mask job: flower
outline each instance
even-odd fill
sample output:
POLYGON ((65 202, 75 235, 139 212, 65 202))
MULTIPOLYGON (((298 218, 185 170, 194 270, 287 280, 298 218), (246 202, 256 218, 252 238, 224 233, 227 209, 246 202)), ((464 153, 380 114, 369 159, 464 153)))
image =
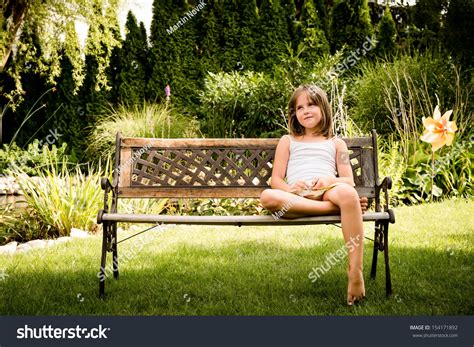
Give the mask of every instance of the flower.
POLYGON ((165 90, 165 94, 167 101, 170 97, 171 93, 171 89, 169 85, 166 85, 165 90))
POLYGON ((439 108, 438 104, 435 109, 432 117, 424 118, 422 119, 425 130, 423 134, 420 139, 425 142, 432 144, 432 151, 434 152, 445 145, 451 145, 453 141, 455 131, 457 131, 457 127, 454 121, 449 122, 449 118, 452 113, 452 110, 446 111, 442 117, 439 108))

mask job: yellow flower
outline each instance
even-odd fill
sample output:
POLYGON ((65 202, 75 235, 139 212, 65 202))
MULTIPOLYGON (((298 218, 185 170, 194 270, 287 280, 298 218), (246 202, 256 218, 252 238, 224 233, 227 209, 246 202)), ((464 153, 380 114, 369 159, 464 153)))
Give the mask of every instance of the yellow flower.
POLYGON ((449 122, 449 118, 452 113, 452 110, 447 111, 442 117, 437 105, 434 111, 433 117, 423 118, 423 123, 425 130, 422 136, 421 135, 421 140, 425 142, 431 143, 433 152, 437 150, 445 145, 451 145, 454 138, 454 134, 457 129, 457 127, 454 121, 449 122))

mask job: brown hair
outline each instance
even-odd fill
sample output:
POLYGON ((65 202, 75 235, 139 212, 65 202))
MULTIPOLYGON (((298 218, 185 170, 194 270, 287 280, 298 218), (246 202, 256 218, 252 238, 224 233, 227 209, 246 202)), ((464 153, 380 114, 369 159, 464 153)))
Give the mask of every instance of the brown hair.
POLYGON ((301 85, 293 92, 288 105, 288 124, 291 135, 304 135, 304 128, 297 119, 296 114, 296 100, 302 93, 306 93, 310 100, 316 105, 320 107, 322 117, 317 130, 315 132, 331 139, 334 135, 333 130, 332 112, 326 93, 320 88, 314 85, 301 85))

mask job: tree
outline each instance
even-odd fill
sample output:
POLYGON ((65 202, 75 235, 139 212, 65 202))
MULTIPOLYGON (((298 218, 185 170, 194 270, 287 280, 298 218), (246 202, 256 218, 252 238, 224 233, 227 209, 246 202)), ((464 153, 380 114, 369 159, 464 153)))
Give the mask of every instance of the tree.
POLYGON ((286 19, 279 0, 263 0, 260 6, 259 12, 260 16, 259 34, 260 38, 257 49, 258 53, 257 58, 260 71, 269 71, 274 65, 278 63, 283 55, 287 55, 287 45, 290 39, 288 27, 288 23, 286 19))
POLYGON ((130 105, 142 104, 145 98, 146 76, 146 67, 143 60, 147 47, 146 36, 144 39, 143 34, 138 25, 135 17, 131 11, 127 14, 126 26, 126 37, 123 43, 121 53, 121 60, 120 64, 121 68, 120 75, 118 79, 118 100, 130 105))
POLYGON ((238 35, 238 60, 235 67, 239 70, 254 70, 256 66, 255 52, 256 48, 256 41, 259 39, 254 35, 258 29, 258 10, 256 0, 241 0, 238 8, 239 12, 239 17, 240 29, 238 35))
POLYGON ((229 0, 224 2, 224 10, 221 22, 221 28, 222 32, 221 36, 222 58, 222 66, 225 72, 233 71, 236 65, 243 58, 240 54, 240 50, 239 48, 241 44, 239 41, 240 30, 239 13, 238 14, 239 6, 235 0, 229 0))
POLYGON ((390 57, 394 53, 396 45, 395 46, 396 38, 396 26, 394 21, 390 10, 387 5, 382 18, 378 25, 377 42, 376 50, 375 51, 378 56, 383 56, 390 57))
POLYGON ((150 100, 159 100, 164 99, 164 89, 167 84, 171 83, 172 79, 172 75, 171 66, 174 55, 174 41, 171 39, 176 32, 173 27, 179 20, 178 15, 174 12, 171 0, 154 0, 152 9, 153 14, 150 31, 150 59, 152 68, 150 77, 147 88, 150 100))
POLYGON ((200 58, 201 80, 206 77, 208 72, 216 73, 222 70, 221 60, 220 34, 221 32, 219 23, 217 18, 221 18, 223 10, 221 3, 215 0, 209 0, 208 5, 206 6, 202 15, 198 20, 197 26, 198 38, 198 44, 200 48, 199 54, 200 58))
MULTIPOLYGON (((19 75, 14 75, 14 71, 8 68, 12 59, 12 51, 14 47, 21 50, 23 45, 27 51, 32 48, 30 43, 21 39, 19 35, 27 25, 38 33, 38 44, 42 52, 48 59, 47 64, 42 64, 38 59, 39 67, 48 77, 48 82, 55 84, 54 80, 60 73, 58 52, 62 44, 62 34, 66 33, 68 24, 73 18, 89 24, 103 25, 103 36, 94 38, 96 45, 100 41, 106 44, 110 49, 109 53, 99 60, 99 67, 98 72, 103 74, 109 62, 110 52, 113 47, 119 44, 112 34, 113 21, 96 9, 106 10, 111 13, 110 9, 117 10, 118 0, 73 0, 69 1, 57 0, 42 1, 38 0, 2 0, 2 13, 0 20, 2 27, 0 38, 0 71, 4 70, 16 79, 16 91, 10 91, 11 98, 21 90, 21 79, 19 75)), ((69 56, 75 69, 74 75, 77 84, 81 79, 81 73, 73 53, 66 47, 64 53, 69 56)), ((98 76, 98 81, 104 81, 104 76, 98 76)))
MULTIPOLYGON (((84 82, 80 90, 81 105, 79 108, 79 113, 87 126, 92 126, 103 112, 107 101, 107 95, 110 88, 107 83, 105 68, 103 64, 110 52, 111 47, 100 39, 105 35, 104 28, 101 24, 91 24, 89 28, 88 35, 86 41, 85 54, 85 73, 84 82)), ((96 11, 100 12, 102 10, 96 7, 96 11)))
POLYGON ((331 21, 329 30, 331 41, 331 48, 333 53, 340 49, 345 45, 351 50, 363 49, 362 48, 363 43, 367 41, 367 38, 371 36, 373 32, 370 20, 369 8, 367 0, 336 0, 331 12, 331 21))
POLYGON ((51 86, 48 86, 47 77, 41 68, 46 64, 40 44, 39 35, 34 26, 24 25, 20 39, 27 44, 21 46, 16 53, 15 61, 9 67, 10 71, 16 76, 25 82, 21 89, 21 97, 28 95, 22 103, 16 106, 15 111, 7 115, 6 123, 8 124, 6 138, 10 138, 19 130, 15 140, 20 146, 26 145, 31 140, 35 137, 42 137, 43 133, 49 129, 44 127, 47 120, 47 112, 49 108, 46 95, 51 92, 51 86), (29 47, 28 51, 25 47, 29 47))
POLYGON ((418 0, 413 10, 413 23, 420 31, 417 38, 418 47, 417 48, 422 50, 435 45, 441 44, 440 35, 443 19, 442 13, 446 11, 448 0, 418 0))
POLYGON ((473 36, 474 30, 474 3, 470 0, 451 0, 449 4, 448 11, 446 17, 444 35, 445 46, 450 50, 453 55, 459 58, 461 62, 468 68, 472 68, 474 61, 474 40, 473 36))
POLYGON ((318 13, 312 0, 305 0, 302 10, 301 20, 302 22, 302 32, 303 36, 304 50, 301 57, 311 64, 317 62, 322 55, 329 53, 329 45, 327 40, 319 18, 318 13))

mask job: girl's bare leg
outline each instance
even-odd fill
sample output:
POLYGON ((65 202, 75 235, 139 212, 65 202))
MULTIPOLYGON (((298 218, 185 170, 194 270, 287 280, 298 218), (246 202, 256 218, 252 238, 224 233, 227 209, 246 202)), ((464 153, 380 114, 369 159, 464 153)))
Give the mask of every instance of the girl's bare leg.
POLYGON ((348 247, 348 259, 349 263, 348 274, 348 279, 347 302, 349 306, 355 302, 365 297, 365 288, 363 276, 363 250, 364 234, 362 216, 361 202, 355 189, 347 184, 341 184, 324 193, 323 200, 332 202, 340 208, 341 214, 341 224, 345 242, 348 247))
POLYGON ((330 201, 316 201, 304 198, 294 194, 277 189, 267 189, 262 192, 260 199, 263 206, 272 213, 280 213, 285 218, 296 218, 305 216, 318 215, 339 214, 339 209, 335 204, 330 201))

